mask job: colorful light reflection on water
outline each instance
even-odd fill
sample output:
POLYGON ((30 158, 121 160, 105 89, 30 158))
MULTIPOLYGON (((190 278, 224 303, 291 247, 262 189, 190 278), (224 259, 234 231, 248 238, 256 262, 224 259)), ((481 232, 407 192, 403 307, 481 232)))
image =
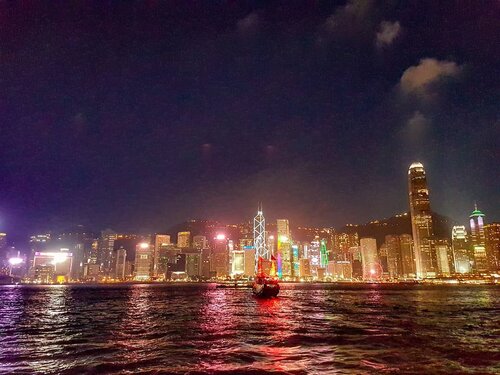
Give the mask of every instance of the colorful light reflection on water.
POLYGON ((496 349, 500 335, 500 288, 488 286, 411 287, 303 285, 283 285, 279 298, 267 300, 253 298, 249 289, 217 289, 212 285, 49 286, 0 287, 0 372, 89 373, 156 372, 191 373, 361 373, 421 372, 454 374, 463 372, 494 373, 499 371, 500 355, 496 349))

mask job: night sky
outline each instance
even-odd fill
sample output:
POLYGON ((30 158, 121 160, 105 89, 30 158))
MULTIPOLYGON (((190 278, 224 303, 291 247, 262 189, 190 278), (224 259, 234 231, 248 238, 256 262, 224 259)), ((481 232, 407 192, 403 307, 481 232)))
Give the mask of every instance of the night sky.
POLYGON ((109 227, 121 231, 146 232, 161 231, 188 218, 206 218, 239 223, 252 217, 260 200, 269 219, 288 217, 294 224, 340 226, 349 222, 360 223, 407 211, 407 168, 412 161, 420 160, 428 171, 432 209, 464 224, 476 200, 489 221, 500 220, 500 119, 500 1, 479 1, 295 1, 177 1, 0 1, 0 230, 19 236, 50 229, 57 230, 79 223, 97 230, 109 227))

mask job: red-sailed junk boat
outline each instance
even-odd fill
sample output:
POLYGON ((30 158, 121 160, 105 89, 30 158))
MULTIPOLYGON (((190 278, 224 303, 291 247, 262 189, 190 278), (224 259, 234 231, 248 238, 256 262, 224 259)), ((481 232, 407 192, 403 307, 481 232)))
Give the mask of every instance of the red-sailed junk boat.
POLYGON ((272 255, 271 260, 271 264, 270 275, 267 276, 263 271, 262 263, 263 259, 259 256, 258 263, 258 271, 255 279, 253 285, 252 289, 255 296, 265 298, 276 297, 280 291, 280 287, 276 275, 276 260, 272 255))

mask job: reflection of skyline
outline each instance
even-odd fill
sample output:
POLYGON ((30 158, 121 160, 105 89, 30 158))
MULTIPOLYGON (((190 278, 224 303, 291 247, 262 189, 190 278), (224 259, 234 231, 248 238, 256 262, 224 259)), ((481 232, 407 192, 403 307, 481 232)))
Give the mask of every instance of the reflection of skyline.
POLYGON ((0 287, 0 371, 16 373, 37 372, 149 372, 162 371, 184 373, 191 371, 222 372, 326 373, 331 372, 371 373, 414 370, 413 364, 425 361, 437 371, 453 369, 460 373, 473 371, 477 363, 484 364, 484 372, 491 372, 498 355, 494 353, 497 328, 495 310, 500 298, 499 289, 494 286, 460 287, 424 286, 400 287, 376 285, 336 287, 318 284, 288 285, 283 287, 281 297, 269 300, 255 299, 248 289, 217 289, 213 286, 156 286, 152 285, 55 287, 0 287))

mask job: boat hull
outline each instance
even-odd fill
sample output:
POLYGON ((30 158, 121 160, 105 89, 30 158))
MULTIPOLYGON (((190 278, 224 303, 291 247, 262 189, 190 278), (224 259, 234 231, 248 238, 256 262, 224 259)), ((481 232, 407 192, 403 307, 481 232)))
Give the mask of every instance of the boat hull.
POLYGON ((280 290, 279 284, 264 284, 254 283, 253 288, 252 286, 253 294, 257 297, 263 298, 267 298, 276 297, 277 296, 280 290))

